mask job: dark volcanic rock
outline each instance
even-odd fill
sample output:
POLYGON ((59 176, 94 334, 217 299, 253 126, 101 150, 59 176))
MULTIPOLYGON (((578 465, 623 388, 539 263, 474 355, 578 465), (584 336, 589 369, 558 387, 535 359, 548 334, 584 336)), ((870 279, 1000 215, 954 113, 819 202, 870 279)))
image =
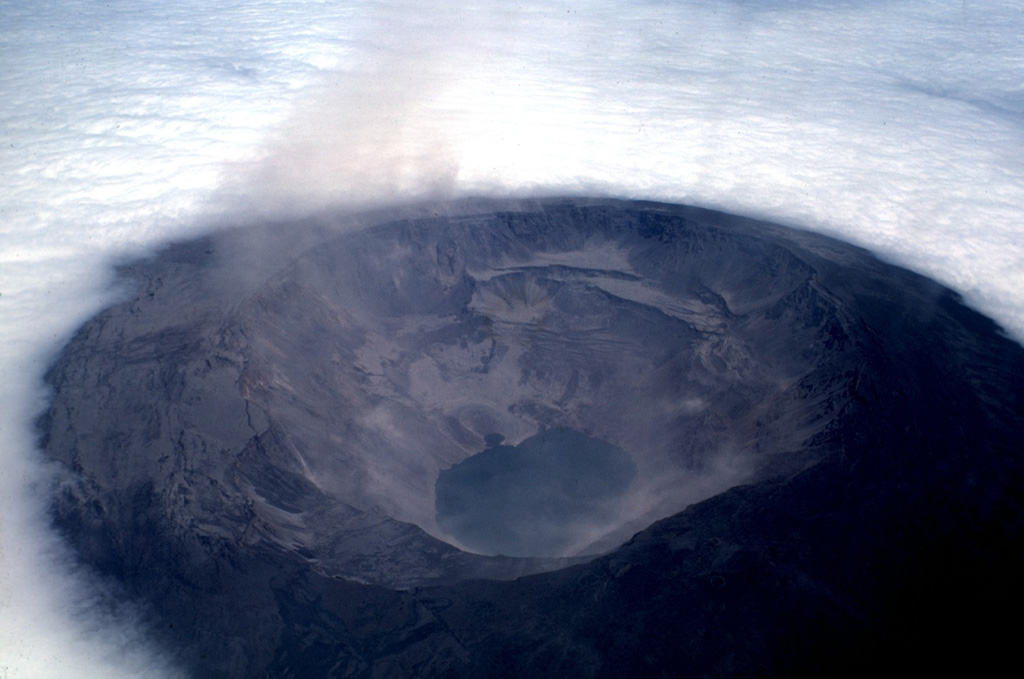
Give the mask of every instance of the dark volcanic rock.
POLYGON ((595 200, 463 203, 395 214, 226 231, 123 267, 135 292, 84 325, 50 372, 54 404, 41 424, 47 452, 67 469, 54 495, 54 519, 84 560, 152 611, 155 635, 198 677, 481 677, 834 676, 938 666, 978 672, 1010 656, 1013 628, 1006 625, 1024 603, 1017 580, 1024 563, 1021 444, 1024 429, 1024 351, 945 288, 831 239, 723 214, 680 206, 595 200), (536 556, 484 556, 464 551, 434 488, 443 472, 462 468, 479 476, 490 527, 522 531, 522 517, 568 517, 551 540, 505 542, 536 556), (472 455, 503 455, 544 432, 560 432, 581 450, 537 462, 508 488, 472 455), (531 514, 509 505, 526 497, 531 514))

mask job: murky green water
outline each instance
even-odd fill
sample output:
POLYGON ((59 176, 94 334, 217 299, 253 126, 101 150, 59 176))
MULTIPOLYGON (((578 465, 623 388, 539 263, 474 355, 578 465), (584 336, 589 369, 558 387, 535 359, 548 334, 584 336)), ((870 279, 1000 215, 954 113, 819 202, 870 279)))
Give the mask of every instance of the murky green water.
POLYGON ((436 505, 438 525, 468 548, 479 553, 518 556, 558 556, 574 549, 617 515, 621 501, 636 472, 629 455, 618 447, 567 429, 543 431, 515 446, 501 445, 502 436, 493 434, 487 437, 489 448, 442 472, 436 482, 436 505))

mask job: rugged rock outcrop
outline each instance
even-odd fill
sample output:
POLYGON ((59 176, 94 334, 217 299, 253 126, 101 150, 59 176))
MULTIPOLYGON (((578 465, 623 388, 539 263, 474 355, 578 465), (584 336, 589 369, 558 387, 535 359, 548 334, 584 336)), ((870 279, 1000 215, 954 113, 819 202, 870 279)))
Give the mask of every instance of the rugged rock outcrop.
POLYGON ((133 291, 84 326, 50 371, 54 403, 41 424, 47 453, 67 468, 54 497, 54 519, 85 560, 153 611, 155 632, 198 677, 785 676, 856 673, 877 662, 922 663, 924 649, 943 644, 943 664, 995 659, 1009 633, 994 616, 1022 603, 1016 576, 1024 562, 1021 444, 1024 432, 1024 351, 940 285, 828 238, 705 210, 661 204, 568 199, 508 202, 471 201, 404 212, 225 231, 122 267, 133 291), (438 475, 504 440, 503 452, 546 432, 628 454, 629 461, 593 465, 630 478, 618 484, 548 465, 541 492, 581 492, 577 508, 595 505, 586 488, 615 488, 614 502, 589 513, 557 501, 557 538, 514 542, 526 556, 470 554, 434 504, 438 475))

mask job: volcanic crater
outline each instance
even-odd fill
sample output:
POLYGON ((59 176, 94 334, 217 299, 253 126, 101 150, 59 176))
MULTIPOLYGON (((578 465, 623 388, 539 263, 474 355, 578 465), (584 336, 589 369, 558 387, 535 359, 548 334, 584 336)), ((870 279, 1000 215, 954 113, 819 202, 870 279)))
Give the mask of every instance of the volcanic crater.
MULTIPOLYGON (((941 286, 830 238, 686 206, 595 199, 475 200, 225 230, 120 267, 132 292, 84 325, 50 372, 54 404, 41 423, 46 451, 65 468, 54 494, 54 519, 85 560, 153 610, 160 636, 197 676, 631 676, 645 662, 658 671, 830 667, 823 638, 889 640, 892 601, 878 594, 919 567, 918 556, 949 545, 946 537, 999 534, 999 550, 1013 544, 1019 525, 1022 370, 1021 349, 941 286), (707 631, 702 642, 671 643, 654 629, 707 631), (742 627, 756 631, 730 651, 725 640, 742 627), (226 613, 252 610, 251 621, 226 613), (897 532, 921 543, 899 544, 897 532)), ((970 546, 965 573, 1005 566, 982 546, 970 546)))

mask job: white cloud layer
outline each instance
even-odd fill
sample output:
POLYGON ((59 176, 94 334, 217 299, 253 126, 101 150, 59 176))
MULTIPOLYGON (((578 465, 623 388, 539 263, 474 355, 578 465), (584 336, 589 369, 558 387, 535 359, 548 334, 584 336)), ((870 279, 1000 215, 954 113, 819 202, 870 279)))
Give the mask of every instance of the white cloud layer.
POLYGON ((135 612, 99 612, 98 592, 46 529, 31 483, 43 479, 30 423, 44 404, 42 371, 75 327, 105 301, 109 258, 142 251, 167 238, 198 232, 213 220, 310 210, 337 202, 359 205, 431 194, 454 195, 470 192, 592 192, 693 202, 818 230, 855 242, 954 287, 1020 339, 1024 333, 1024 7, 1012 0, 822 0, 525 2, 496 9, 478 3, 269 0, 165 3, 11 0, 0 5, 0 286, 0 655, 0 677, 139 676, 173 675, 171 666, 147 653, 135 612))

